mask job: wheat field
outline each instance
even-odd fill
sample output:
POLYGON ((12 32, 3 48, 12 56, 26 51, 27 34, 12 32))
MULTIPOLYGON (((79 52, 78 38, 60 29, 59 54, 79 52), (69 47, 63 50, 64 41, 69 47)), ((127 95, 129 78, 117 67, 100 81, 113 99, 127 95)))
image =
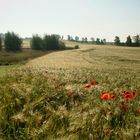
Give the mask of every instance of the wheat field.
MULTIPOLYGON (((92 140, 96 139, 109 140, 135 139, 138 140, 140 137, 140 90, 140 48, 93 45, 78 43, 80 49, 74 49, 62 51, 58 51, 50 52, 39 57, 28 60, 25 64, 21 65, 14 69, 10 68, 8 73, 0 77, 0 139, 33 139, 37 140, 42 139, 55 140, 92 140)), ((67 46, 73 48, 77 43, 73 42, 66 42, 67 46)))
MULTIPOLYGON (((134 70, 140 70, 140 48, 128 47, 107 46, 95 45, 91 45, 79 44, 80 48, 80 49, 73 50, 69 50, 63 51, 53 52, 42 57, 34 59, 30 61, 25 65, 27 66, 53 68, 83 68, 104 69, 121 69, 125 68, 134 70)), ((72 42, 66 42, 67 44, 67 46, 73 46, 77 44, 73 42, 72 42)))

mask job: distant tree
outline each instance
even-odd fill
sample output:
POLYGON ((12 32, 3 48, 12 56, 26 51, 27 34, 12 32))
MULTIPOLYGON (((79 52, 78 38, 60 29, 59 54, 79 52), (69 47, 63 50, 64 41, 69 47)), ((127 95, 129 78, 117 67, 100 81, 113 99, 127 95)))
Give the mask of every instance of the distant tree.
POLYGON ((99 38, 96 39, 96 44, 100 44, 101 43, 99 38))
POLYGON ((79 37, 77 36, 75 36, 75 41, 79 42, 77 41, 79 41, 79 37))
POLYGON ((103 42, 103 44, 106 44, 106 39, 104 37, 103 42))
POLYGON ((2 39, 0 35, 0 52, 2 49, 2 39))
POLYGON ((61 40, 65 39, 64 38, 63 34, 61 37, 61 40))
POLYGON ((82 43, 86 42, 85 41, 85 38, 83 36, 82 38, 82 43))
POLYGON ((94 43, 95 43, 95 39, 92 37, 91 38, 91 42, 94 43))
POLYGON ((1 33, 0 32, 0 36, 3 41, 5 37, 5 34, 1 33))
POLYGON ((9 33, 11 32, 9 32, 5 34, 4 45, 5 43, 5 49, 8 51, 17 51, 21 50, 21 46, 22 42, 21 38, 13 32, 9 33))
POLYGON ((87 43, 88 42, 88 38, 86 36, 85 38, 85 42, 87 43))
POLYGON ((127 46, 132 46, 132 40, 130 36, 130 34, 127 38, 126 43, 127 46))
POLYGON ((57 38, 53 35, 45 35, 44 40, 44 46, 46 47, 43 47, 47 50, 58 50, 59 48, 59 42, 57 38))
POLYGON ((117 46, 121 44, 120 42, 120 38, 117 36, 115 36, 114 44, 117 45, 117 46))
POLYGON ((98 43, 104 45, 106 44, 106 39, 100 39, 102 40, 98 43))
POLYGON ((87 43, 88 41, 87 37, 82 37, 82 43, 87 43))
POLYGON ((39 50, 43 49, 43 42, 42 38, 37 35, 34 35, 31 40, 31 48, 35 50, 39 50))
POLYGON ((72 36, 70 36, 70 41, 74 41, 74 40, 72 36))
POLYGON ((87 37, 85 37, 85 43, 89 42, 88 41, 87 37))
POLYGON ((69 42, 71 40, 71 36, 69 35, 67 35, 69 42))
POLYGON ((65 45, 61 40, 60 41, 56 35, 45 35, 43 38, 43 39, 37 35, 36 35, 32 37, 31 42, 31 48, 35 50, 63 50, 65 49, 65 45))
POLYGON ((57 37, 55 38, 59 40, 60 38, 61 40, 61 36, 58 34, 53 34, 51 35, 57 37))
POLYGON ((104 42, 101 38, 100 44, 104 45, 104 42))
POLYGON ((140 46, 140 36, 138 35, 137 35, 133 37, 135 47, 136 46, 140 46))

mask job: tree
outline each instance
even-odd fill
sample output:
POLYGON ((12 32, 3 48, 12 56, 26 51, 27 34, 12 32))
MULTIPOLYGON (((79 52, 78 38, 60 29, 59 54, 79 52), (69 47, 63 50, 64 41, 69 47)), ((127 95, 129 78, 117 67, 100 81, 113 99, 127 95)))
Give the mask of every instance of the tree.
POLYGON ((4 45, 5 43, 5 49, 8 51, 17 51, 21 50, 21 46, 22 42, 21 38, 13 32, 9 33, 11 32, 9 32, 5 34, 4 45))
POLYGON ((69 35, 67 35, 69 42, 71 40, 71 36, 69 35))
POLYGON ((118 46, 119 44, 120 46, 120 38, 117 36, 115 36, 114 44, 118 46))
POLYGON ((100 44, 104 45, 103 39, 101 39, 100 44))
POLYGON ((95 43, 95 39, 92 37, 91 38, 91 42, 94 43, 95 43))
POLYGON ((106 43, 106 39, 101 39, 100 43, 99 44, 105 45, 106 43))
POLYGON ((85 37, 85 41, 87 44, 88 40, 87 37, 85 37))
POLYGON ((0 35, 0 52, 2 49, 2 39, 0 35))
POLYGON ((43 41, 41 37, 40 38, 37 34, 33 36, 31 40, 31 48, 35 50, 39 50, 43 49, 43 41))
POLYGON ((82 38, 82 43, 86 42, 85 41, 85 38, 83 36, 82 38))
POLYGON ((103 42, 103 44, 106 44, 106 39, 104 37, 103 42))
POLYGON ((31 42, 31 48, 37 50, 64 50, 65 48, 65 44, 61 41, 60 41, 56 35, 45 35, 43 38, 43 39, 37 35, 36 35, 32 37, 31 42))
POLYGON ((135 46, 139 46, 140 44, 140 36, 138 35, 137 35, 133 37, 134 43, 135 46))
POLYGON ((45 35, 44 40, 44 48, 47 50, 58 50, 59 48, 59 42, 57 38, 53 35, 45 35))
POLYGON ((75 36, 75 41, 79 42, 77 41, 79 41, 79 37, 77 36, 75 36))
POLYGON ((65 39, 64 38, 63 34, 61 37, 61 40, 65 39))
POLYGON ((96 39, 96 44, 100 44, 101 43, 99 38, 96 39))
POLYGON ((132 40, 130 36, 130 34, 127 38, 126 43, 127 46, 132 46, 132 40))
POLYGON ((59 39, 57 40, 61 39, 61 36, 59 34, 51 34, 57 38, 55 39, 59 39))

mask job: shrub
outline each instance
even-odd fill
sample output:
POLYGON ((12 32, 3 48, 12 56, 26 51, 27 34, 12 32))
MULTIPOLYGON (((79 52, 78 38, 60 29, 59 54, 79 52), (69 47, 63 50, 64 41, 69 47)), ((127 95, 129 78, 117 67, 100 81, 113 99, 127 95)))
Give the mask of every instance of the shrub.
POLYGON ((59 42, 59 49, 61 50, 65 50, 66 47, 64 42, 60 41, 59 42))
POLYGON ((79 45, 75 45, 74 49, 75 47, 75 49, 79 49, 79 45))
POLYGON ((9 33, 11 32, 9 32, 5 34, 5 41, 4 39, 5 49, 8 51, 17 51, 21 50, 21 46, 22 42, 21 38, 13 32, 9 33))
POLYGON ((43 47, 43 42, 42 38, 37 35, 34 35, 31 40, 31 48, 35 50, 41 50, 43 47))

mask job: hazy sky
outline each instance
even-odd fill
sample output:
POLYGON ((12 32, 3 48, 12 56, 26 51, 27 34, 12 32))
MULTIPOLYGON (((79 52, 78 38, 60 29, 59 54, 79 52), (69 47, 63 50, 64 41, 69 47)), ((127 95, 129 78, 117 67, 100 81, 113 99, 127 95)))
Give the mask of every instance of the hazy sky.
POLYGON ((41 35, 46 34, 44 33, 50 34, 54 33, 66 36, 69 34, 73 36, 86 37, 90 38, 91 37, 97 38, 97 37, 101 38, 105 38, 110 41, 113 41, 116 35, 120 36, 121 40, 125 40, 127 35, 131 35, 140 34, 140 0, 0 0, 0 32, 4 33, 8 31, 13 31, 19 34, 21 37, 30 36, 33 34, 37 33, 41 35))

